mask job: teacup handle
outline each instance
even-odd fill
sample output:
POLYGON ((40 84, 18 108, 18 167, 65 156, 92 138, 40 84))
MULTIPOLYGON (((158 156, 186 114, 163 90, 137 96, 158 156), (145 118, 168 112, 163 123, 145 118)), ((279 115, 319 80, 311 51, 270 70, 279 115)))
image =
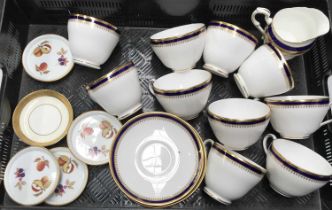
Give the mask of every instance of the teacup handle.
POLYGON ((330 123, 332 123, 332 119, 328 119, 330 120, 327 120, 321 123, 320 126, 321 127, 330 123))
POLYGON ((264 137, 263 142, 263 148, 266 155, 271 144, 267 145, 267 141, 270 139, 274 140, 278 138, 273 134, 268 134, 264 137))
POLYGON ((272 18, 270 17, 271 13, 267 8, 265 8, 259 7, 255 9, 251 16, 251 20, 254 25, 263 35, 265 37, 266 30, 268 26, 272 23, 272 18), (256 18, 257 13, 258 14, 260 14, 264 15, 264 19, 266 23, 266 25, 264 29, 262 27, 260 23, 256 18))
POLYGON ((149 82, 148 87, 150 93, 154 96, 155 96, 155 93, 153 89, 153 84, 155 81, 155 79, 151 79, 149 82))

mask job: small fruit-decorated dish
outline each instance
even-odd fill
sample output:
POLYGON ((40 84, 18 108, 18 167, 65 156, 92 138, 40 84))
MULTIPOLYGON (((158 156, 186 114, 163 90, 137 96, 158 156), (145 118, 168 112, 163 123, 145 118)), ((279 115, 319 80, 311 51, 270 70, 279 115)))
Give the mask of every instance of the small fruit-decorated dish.
POLYGON ((4 181, 4 185, 7 192, 11 199, 20 204, 25 205, 36 205, 42 202, 53 193, 57 186, 59 182, 60 178, 60 169, 58 165, 57 161, 50 151, 44 148, 38 147, 29 147, 22 150, 12 157, 7 166, 5 172, 4 181))
POLYGON ((84 113, 77 117, 72 124, 68 132, 67 139, 67 143, 69 148, 73 154, 79 159, 87 164, 92 165, 100 165, 108 163, 109 157, 109 151, 112 143, 114 139, 122 125, 118 119, 111 115, 103 111, 91 111, 84 113))
POLYGON ((43 89, 31 93, 22 98, 14 110, 13 119, 13 127, 16 135, 25 143, 34 146, 48 146, 56 143, 65 137, 73 119, 73 110, 71 104, 65 96, 53 90, 43 89))
POLYGON ((196 130, 189 123, 174 115, 163 112, 149 112, 137 116, 128 121, 121 129, 115 139, 110 152, 110 167, 112 176, 119 188, 132 200, 146 207, 165 207, 170 206, 182 201, 190 196, 198 187, 204 177, 206 166, 206 152, 202 141, 196 130))
POLYGON ((58 147, 50 150, 56 158, 60 168, 61 174, 61 178, 59 183, 53 194, 45 200, 45 203, 56 206, 65 205, 73 201, 80 196, 84 189, 87 183, 88 179, 88 169, 87 165, 74 157, 68 148, 64 147, 58 147))
POLYGON ((53 34, 45 34, 38 37, 29 42, 25 49, 23 53, 22 60, 23 66, 27 74, 33 78, 39 81, 47 82, 51 82, 56 81, 66 76, 72 69, 74 64, 72 55, 69 46, 68 40, 61 36, 53 34))

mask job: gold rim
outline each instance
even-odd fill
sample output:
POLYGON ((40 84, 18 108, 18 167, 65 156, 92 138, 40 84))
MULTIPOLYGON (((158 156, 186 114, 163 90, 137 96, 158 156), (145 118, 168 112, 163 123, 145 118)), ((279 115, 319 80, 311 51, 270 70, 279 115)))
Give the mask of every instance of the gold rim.
POLYGON ((103 80, 108 78, 109 81, 109 78, 107 77, 109 77, 117 72, 123 68, 130 65, 133 65, 132 67, 134 67, 134 65, 133 62, 131 61, 129 62, 128 62, 113 69, 111 71, 97 79, 91 82, 86 85, 86 90, 91 90, 95 89, 90 87, 93 86, 103 80))
POLYGON ((175 115, 169 113, 163 112, 147 112, 149 113, 144 113, 136 116, 127 121, 122 127, 119 131, 117 135, 119 135, 126 126, 133 121, 143 116, 157 114, 166 115, 176 119, 182 123, 186 127, 191 131, 192 131, 199 145, 199 149, 198 152, 201 159, 199 163, 199 168, 197 172, 197 175, 194 181, 195 182, 189 190, 181 196, 175 200, 157 204, 152 204, 148 202, 140 200, 129 194, 127 192, 121 185, 118 180, 115 176, 112 166, 113 159, 112 154, 116 141, 113 141, 109 154, 109 166, 112 178, 123 193, 129 198, 139 204, 146 207, 155 208, 159 208, 168 207, 176 204, 188 198, 191 194, 195 192, 203 180, 204 179, 204 175, 206 171, 207 157, 205 147, 203 142, 200 136, 196 130, 188 123, 179 117, 175 115))
MULTIPOLYGON (((279 97, 275 97, 265 98, 265 102, 269 103, 270 102, 300 102, 298 103, 304 102, 302 103, 309 102, 320 102, 324 100, 328 99, 330 98, 326 96, 310 95, 315 97, 319 97, 321 98, 313 99, 275 99, 277 98, 281 98, 279 97)), ((291 96, 286 96, 289 97, 293 97, 291 96)))
POLYGON ((269 107, 269 110, 267 114, 262 117, 251 119, 246 119, 242 120, 231 118, 222 117, 222 116, 216 114, 209 110, 209 107, 208 110, 208 114, 217 119, 225 121, 237 123, 246 122, 250 123, 253 122, 266 120, 270 118, 271 114, 271 110, 269 107))
POLYGON ((229 26, 230 26, 237 30, 241 31, 252 38, 253 39, 254 39, 257 45, 258 41, 258 40, 252 33, 241 27, 234 25, 233 24, 218 20, 212 20, 209 22, 219 23, 229 26))
POLYGON ((286 54, 295 56, 300 55, 304 53, 304 51, 302 52, 289 51, 281 48, 277 45, 276 45, 272 39, 269 34, 267 34, 267 38, 269 43, 271 43, 276 49, 277 47, 279 51, 286 54))
POLYGON ((269 46, 275 54, 275 51, 273 50, 276 50, 278 55, 277 56, 280 61, 288 68, 286 69, 283 67, 284 70, 288 72, 289 76, 288 78, 288 75, 285 75, 286 78, 287 76, 287 81, 289 81, 290 82, 289 86, 291 90, 292 89, 294 88, 294 80, 292 74, 292 70, 289 65, 281 51, 276 47, 271 44, 273 46, 267 45, 265 46, 269 46), (280 59, 279 57, 280 55, 280 59), (290 81, 289 80, 290 78, 290 81))
POLYGON ((212 79, 212 76, 210 72, 209 74, 209 78, 206 80, 196 85, 186 88, 181 89, 167 90, 156 88, 153 84, 153 89, 158 92, 161 93, 174 93, 186 91, 189 91, 202 86, 206 85, 210 83, 212 79))
MULTIPOLYGON (((169 41, 171 40, 183 38, 183 37, 187 36, 197 33, 201 32, 200 33, 206 30, 206 28, 205 24, 202 24, 202 27, 199 28, 193 31, 177 36, 173 36, 165 38, 158 39, 154 39, 150 37, 150 39, 152 42, 152 44, 159 44, 159 42, 169 41)), ((169 29, 167 29, 163 31, 169 30, 169 29)), ((159 33, 163 32, 162 30, 161 32, 157 32, 159 33)), ((182 25, 185 26, 187 25, 182 25)), ((181 26, 176 26, 179 27, 181 26)), ((169 28, 171 29, 173 28, 169 28)))
POLYGON ((44 81, 46 80, 39 79, 35 77, 31 74, 30 74, 26 65, 26 64, 23 59, 24 59, 26 52, 27 54, 26 50, 30 43, 31 43, 36 39, 37 39, 42 36, 49 36, 49 35, 53 36, 57 36, 57 37, 62 39, 62 41, 66 42, 67 47, 71 54, 71 52, 69 47, 69 43, 68 40, 61 36, 57 34, 53 34, 49 33, 51 34, 44 34, 36 37, 29 42, 25 48, 22 55, 21 60, 23 67, 23 68, 28 75, 35 80, 42 82, 49 83, 53 82, 58 81, 67 76, 72 70, 74 66, 74 60, 72 56, 72 62, 69 62, 72 64, 69 67, 67 72, 61 77, 57 79, 50 80, 44 81))
MULTIPOLYGON (((27 150, 30 149, 30 150, 35 149, 40 149, 49 154, 50 158, 53 159, 54 164, 55 162, 56 174, 55 183, 57 183, 60 181, 61 175, 60 177, 61 173, 60 168, 57 160, 53 155, 48 149, 42 147, 30 146, 21 150, 12 157, 7 165, 7 166, 11 164, 11 161, 14 161, 14 158, 23 153, 27 150)), ((11 199, 18 203, 22 205, 26 205, 25 203, 19 202, 10 195, 12 194, 7 193, 11 199)), ((49 196, 51 196, 57 187, 57 184, 55 184, 51 190, 49 196)), ((29 204, 32 205, 36 205, 40 204, 44 202, 44 199, 33 204, 29 204)), ((5 170, 4 177, 6 177, 6 175, 7 167, 5 170)), ((7 187, 6 182, 4 182, 5 190, 7 187)))
POLYGON ((273 151, 274 152, 275 152, 277 156, 288 164, 297 169, 298 170, 311 175, 319 177, 329 177, 332 175, 325 175, 317 174, 313 172, 307 170, 294 164, 290 161, 285 158, 280 152, 279 153, 272 142, 271 148, 273 151))
POLYGON ((230 155, 240 161, 251 166, 262 173, 264 175, 266 173, 266 169, 256 163, 255 163, 247 158, 245 160, 245 157, 240 157, 239 155, 232 151, 225 148, 224 146, 217 142, 214 142, 214 145, 225 152, 226 153, 230 155))
POLYGON ((34 91, 23 97, 17 105, 14 111, 13 116, 12 125, 15 133, 19 138, 21 140, 25 143, 32 146, 49 146, 54 144, 58 142, 63 138, 65 137, 69 129, 73 119, 73 110, 71 105, 68 99, 63 95, 56 91, 48 89, 41 89, 43 90, 34 91), (53 97, 61 101, 65 106, 68 112, 68 123, 63 133, 56 138, 51 140, 50 141, 41 143, 42 142, 36 142, 32 139, 31 139, 24 134, 20 127, 20 116, 23 109, 30 101, 41 96, 48 96, 53 97))
POLYGON ((73 13, 69 15, 72 16, 76 16, 81 17, 85 19, 88 18, 92 20, 93 22, 96 21, 100 22, 113 28, 115 29, 113 30, 117 32, 118 28, 114 25, 108 22, 101 19, 86 15, 78 13, 73 13))

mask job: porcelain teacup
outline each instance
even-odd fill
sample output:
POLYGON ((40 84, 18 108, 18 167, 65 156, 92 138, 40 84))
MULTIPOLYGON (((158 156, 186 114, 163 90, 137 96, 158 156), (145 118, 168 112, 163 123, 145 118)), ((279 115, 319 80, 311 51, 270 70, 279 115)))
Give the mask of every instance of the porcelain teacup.
POLYGON ((178 71, 187 70, 194 68, 196 64, 201 57, 204 49, 206 36, 206 29, 205 24, 199 23, 184 25, 172 28, 159 32, 155 34, 150 37, 151 45, 152 48, 163 64, 174 71, 178 71))
POLYGON ((193 70, 181 72, 175 72, 167 74, 163 76, 156 80, 151 80, 149 88, 151 93, 156 97, 159 102, 166 111, 174 114, 186 120, 190 120, 196 118, 206 105, 212 88, 212 76, 210 72, 196 69, 197 70, 193 70))
POLYGON ((289 140, 282 139, 278 139, 273 134, 269 134, 264 137, 263 144, 264 150, 267 156, 266 163, 267 175, 271 188, 275 190, 278 193, 286 197, 304 196, 318 189, 323 186, 329 181, 332 174, 332 168, 329 162, 317 153, 302 145, 289 140), (267 140, 269 139, 273 139, 272 143, 268 147, 267 140))
POLYGON ((96 69, 100 69, 100 65, 106 62, 109 57, 113 51, 119 40, 120 35, 117 27, 103 20, 95 18, 90 16, 78 14, 71 14, 68 21, 68 34, 69 44, 73 58, 75 63, 96 69))
POLYGON ((123 65, 117 67, 113 69, 107 74, 92 82, 87 85, 86 88, 90 97, 109 113, 118 117, 120 120, 128 117, 140 110, 142 108, 141 99, 142 93, 138 77, 137 69, 133 63, 130 62, 123 65))
POLYGON ((330 107, 330 101, 327 96, 305 95, 300 95, 296 96, 283 96, 266 98, 265 100, 267 104, 271 109, 271 123, 273 127, 283 138, 292 139, 302 139, 307 138, 318 129, 323 125, 332 122, 331 120, 326 121, 322 123, 322 122, 328 111, 330 107))
POLYGON ((251 19, 253 23, 265 38, 265 42, 269 42, 281 51, 287 59, 291 59, 306 52, 311 49, 316 38, 329 32, 330 28, 329 19, 324 13, 319 10, 314 8, 300 7, 287 8, 280 10, 274 15, 272 20, 270 12, 268 9, 259 7, 252 14, 251 19), (264 15, 266 27, 263 29, 259 21, 256 20, 256 15, 258 14, 264 15))
POLYGON ((270 108, 265 104, 261 102, 249 99, 235 98, 231 98, 227 99, 222 99, 217 101, 210 104, 208 108, 208 119, 213 132, 219 141, 223 144, 228 148, 234 150, 244 150, 258 141, 258 140, 266 128, 269 122, 270 118, 270 108))
POLYGON ((246 194, 256 185, 260 182, 266 173, 266 169, 249 159, 236 152, 229 150, 219 143, 209 139, 204 142, 206 144, 212 144, 208 157, 207 169, 205 177, 205 184, 204 191, 210 196, 221 203, 227 205, 231 204, 233 200, 236 200, 242 197, 246 194))
POLYGON ((251 96, 255 98, 265 97, 282 94, 294 88, 294 83, 290 67, 279 50, 270 44, 264 44, 254 51, 242 64, 239 69, 238 73, 234 74, 235 81, 243 96, 247 98, 251 96))
POLYGON ((203 68, 217 75, 227 78, 229 74, 235 71, 241 64, 254 50, 258 42, 257 38, 248 31, 237 26, 226 22, 220 21, 210 21, 208 25, 207 31, 205 48, 203 54, 205 64, 204 64, 203 68))

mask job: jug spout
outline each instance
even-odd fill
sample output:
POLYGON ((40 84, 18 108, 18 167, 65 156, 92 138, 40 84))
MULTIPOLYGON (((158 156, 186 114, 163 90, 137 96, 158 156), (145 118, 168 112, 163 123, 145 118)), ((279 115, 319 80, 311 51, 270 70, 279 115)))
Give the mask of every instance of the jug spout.
POLYGON ((287 43, 298 44, 309 43, 314 41, 314 39, 327 33, 330 29, 330 25, 328 17, 324 13, 319 10, 314 8, 300 7, 289 8, 283 9, 277 12, 273 19, 272 29, 280 39, 287 43))

